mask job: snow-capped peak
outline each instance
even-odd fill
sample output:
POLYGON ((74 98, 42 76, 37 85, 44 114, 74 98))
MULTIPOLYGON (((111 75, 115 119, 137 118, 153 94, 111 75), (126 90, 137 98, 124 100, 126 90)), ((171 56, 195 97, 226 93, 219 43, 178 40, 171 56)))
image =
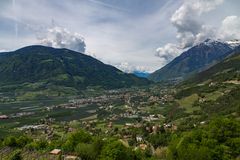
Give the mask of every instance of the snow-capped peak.
POLYGON ((204 41, 202 42, 206 44, 210 43, 214 43, 219 42, 213 39, 208 38, 204 41))
POLYGON ((221 43, 225 43, 223 42, 222 41, 218 39, 218 40, 207 38, 207 39, 203 41, 196 44, 196 46, 197 46, 201 45, 199 46, 204 45, 210 46, 215 45, 221 43))
POLYGON ((207 38, 209 39, 204 40, 206 41, 201 42, 206 45, 211 45, 216 44, 223 43, 225 42, 220 39, 216 39, 218 40, 207 38))
POLYGON ((216 39, 218 40, 207 38, 209 39, 207 39, 204 41, 197 44, 198 45, 204 45, 211 46, 215 45, 213 46, 220 44, 225 44, 229 46, 229 47, 233 49, 239 46, 240 46, 240 40, 236 39, 233 40, 223 41, 220 39, 216 39))
POLYGON ((236 39, 233 40, 230 40, 225 42, 233 48, 240 46, 240 40, 236 39))

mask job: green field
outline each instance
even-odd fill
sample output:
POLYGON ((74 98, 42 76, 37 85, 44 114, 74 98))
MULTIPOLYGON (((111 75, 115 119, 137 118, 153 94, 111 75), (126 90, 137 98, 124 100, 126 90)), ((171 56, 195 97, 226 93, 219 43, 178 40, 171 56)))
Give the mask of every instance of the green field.
POLYGON ((197 110, 201 109, 197 107, 193 107, 194 102, 198 100, 199 96, 197 94, 193 94, 187 97, 182 98, 182 99, 176 101, 179 103, 180 107, 185 109, 186 111, 186 113, 191 113, 196 110, 197 110))

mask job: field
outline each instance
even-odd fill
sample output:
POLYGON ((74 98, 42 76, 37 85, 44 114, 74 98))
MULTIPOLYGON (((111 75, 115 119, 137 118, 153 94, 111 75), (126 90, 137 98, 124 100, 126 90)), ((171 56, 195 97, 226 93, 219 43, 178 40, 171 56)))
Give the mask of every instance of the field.
POLYGON ((186 111, 186 113, 191 113, 196 110, 197 110, 201 109, 197 107, 193 107, 194 102, 198 100, 199 96, 197 94, 193 94, 187 97, 185 97, 177 101, 179 103, 180 107, 185 109, 186 111))
POLYGON ((95 119, 96 115, 95 111, 97 110, 98 106, 96 105, 84 105, 80 107, 75 109, 59 108, 55 108, 49 111, 45 108, 48 106, 52 106, 57 105, 64 103, 65 103, 69 100, 65 98, 63 99, 46 100, 36 101, 25 101, 14 103, 0 103, 0 115, 7 115, 10 117, 7 119, 0 119, 0 137, 5 137, 8 133, 17 134, 20 132, 15 128, 21 127, 25 125, 30 125, 38 123, 42 120, 47 118, 51 118, 57 121, 67 121, 85 119, 95 119))

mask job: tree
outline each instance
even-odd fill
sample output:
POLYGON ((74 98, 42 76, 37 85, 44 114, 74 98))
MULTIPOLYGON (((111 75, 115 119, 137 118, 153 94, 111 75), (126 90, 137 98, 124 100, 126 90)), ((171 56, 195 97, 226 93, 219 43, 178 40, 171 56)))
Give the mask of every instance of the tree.
POLYGON ((77 153, 82 159, 87 160, 95 160, 97 158, 97 154, 94 149, 94 146, 92 144, 80 143, 75 147, 76 154, 77 153))
POLYGON ((189 132, 183 133, 182 132, 181 136, 172 140, 168 148, 168 159, 177 159, 182 160, 186 159, 190 160, 213 159, 221 160, 222 159, 235 159, 240 153, 240 148, 239 150, 240 142, 240 124, 238 120, 220 117, 211 121, 209 125, 202 128, 195 129, 189 132))
POLYGON ((100 157, 101 160, 132 160, 134 156, 133 152, 128 148, 125 147, 121 142, 117 141, 113 141, 109 142, 104 146, 102 151, 100 157))
POLYGON ((27 148, 31 150, 43 150, 47 148, 48 146, 48 142, 45 140, 44 140, 40 139, 42 140, 37 140, 30 143, 26 145, 27 148))
POLYGON ((161 133, 159 134, 154 134, 150 135, 148 139, 150 143, 155 147, 153 148, 156 148, 160 146, 167 146, 170 139, 170 134, 168 133, 161 133))
POLYGON ((72 133, 69 135, 66 141, 63 145, 63 149, 66 151, 74 151, 75 146, 77 146, 77 144, 82 143, 90 143, 92 140, 92 136, 86 132, 82 130, 79 130, 79 131, 72 133))
POLYGON ((97 155, 100 155, 103 147, 104 145, 104 141, 99 137, 95 137, 92 144, 95 152, 97 155))
POLYGON ((10 160, 22 160, 21 154, 21 150, 18 150, 14 152, 10 158, 10 160))
POLYGON ((22 148, 23 147, 27 144, 31 142, 33 140, 28 137, 24 136, 20 136, 17 140, 16 138, 16 142, 17 146, 22 148))
POLYGON ((17 147, 16 137, 12 136, 8 136, 10 137, 5 138, 3 144, 6 146, 13 147, 17 147))

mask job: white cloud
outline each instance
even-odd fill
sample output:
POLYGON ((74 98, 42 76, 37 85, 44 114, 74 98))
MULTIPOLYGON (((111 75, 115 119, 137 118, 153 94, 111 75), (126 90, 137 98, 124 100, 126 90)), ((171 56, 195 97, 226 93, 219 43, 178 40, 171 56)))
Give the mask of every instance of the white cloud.
POLYGON ((201 33, 200 31, 197 35, 196 33, 195 40, 194 44, 201 42, 207 39, 208 38, 213 38, 213 39, 217 38, 217 29, 211 26, 207 25, 202 25, 201 33))
POLYGON ((219 5, 223 3, 224 0, 196 0, 198 1, 194 0, 188 0, 189 4, 190 5, 191 5, 194 10, 195 10, 200 14, 205 13, 203 12, 208 12, 214 9, 219 5))
POLYGON ((133 73, 135 71, 145 72, 149 72, 150 68, 149 68, 145 66, 138 66, 132 65, 127 62, 122 62, 118 64, 115 64, 114 66, 123 71, 127 73, 133 73))
POLYGON ((161 47, 156 50, 156 56, 159 57, 165 61, 166 63, 170 61, 175 57, 177 56, 181 53, 182 49, 181 49, 177 46, 175 44, 169 43, 165 45, 166 46, 161 47))
POLYGON ((178 44, 167 43, 167 44, 163 46, 158 48, 156 51, 157 51, 156 56, 159 57, 167 63, 177 56, 182 52, 188 48, 208 38, 216 38, 216 30, 214 27, 205 24, 199 20, 201 15, 210 11, 214 9, 219 5, 223 3, 223 0, 185 0, 183 4, 175 11, 170 20, 171 20, 172 25, 177 29, 176 37, 178 41, 178 44))
MULTIPOLYGON (((39 35, 43 35, 42 30, 46 32, 50 35, 41 36, 42 43, 50 45, 57 44, 56 38, 47 31, 46 30, 53 18, 58 26, 61 26, 72 32, 80 33, 85 38, 85 44, 87 44, 87 48, 84 54, 93 53, 104 62, 114 64, 128 61, 131 65, 138 66, 144 65, 149 67, 151 71, 158 69, 161 65, 158 60, 153 54, 159 42, 159 37, 164 37, 164 41, 170 40, 174 35, 174 29, 169 21, 165 21, 170 17, 172 13, 179 5, 180 1, 176 2, 175 0, 161 1, 150 3, 143 0, 138 2, 125 0, 123 1, 108 1, 104 2, 96 0, 84 1, 73 1, 46 0, 42 0, 40 4, 37 0, 24 0, 18 1, 16 0, 14 11, 11 5, 6 7, 0 11, 0 22, 1 20, 1 16, 11 20, 10 26, 4 30, 4 33, 11 33, 15 38, 14 29, 14 23, 17 19, 19 26, 19 41, 22 41, 21 46, 36 44, 35 34, 41 30, 39 35), (138 7, 138 3, 144 7, 145 5, 144 11, 138 7), (29 35, 28 38, 32 38, 30 41, 25 39, 24 35, 29 35), (146 10, 148 5, 148 11, 146 10)), ((20 47, 19 43, 17 42, 13 45, 12 41, 10 36, 8 44, 6 41, 6 37, 0 37, 0 44, 2 39, 6 45, 1 47, 13 49, 12 48, 16 49, 20 47)), ((56 45, 62 47, 62 43, 56 45)), ((0 34, 2 33, 0 23, 0 34)))
POLYGON ((65 28, 58 27, 54 27, 47 30, 47 34, 46 35, 42 35, 43 37, 38 39, 40 44, 52 47, 61 48, 67 48, 78 52, 85 53, 86 44, 85 43, 84 39, 80 34, 76 33, 72 33, 65 28))
POLYGON ((179 40, 180 46, 184 48, 189 47, 205 38, 215 38, 210 36, 215 36, 214 34, 210 34, 213 30, 210 26, 206 26, 203 22, 199 21, 199 17, 204 13, 206 13, 214 9, 224 1, 222 0, 187 0, 189 1, 184 1, 184 2, 180 8, 172 15, 171 20, 172 24, 176 27, 177 31, 177 36, 175 37, 179 40))
MULTIPOLYGON (((118 1, 108 1, 90 0, 80 1, 56 0, 41 0, 41 3, 37 0, 17 0, 14 8, 10 1, 6 1, 5 7, 1 2, 0 19, 0 46, 9 50, 17 49, 27 45, 36 44, 35 33, 42 29, 46 34, 52 19, 56 22, 57 26, 61 26, 72 32, 80 33, 85 39, 87 46, 86 54, 94 53, 97 58, 106 63, 115 64, 123 62, 127 62, 134 66, 148 66, 152 72, 166 64, 166 60, 162 58, 156 58, 154 55, 156 48, 170 42, 177 44, 174 46, 189 46, 202 39, 208 38, 208 35, 213 34, 210 38, 219 30, 211 26, 221 26, 220 22, 228 15, 235 15, 240 16, 238 7, 240 3, 236 0, 226 0, 223 5, 217 7, 223 0, 182 0, 152 1, 151 2, 145 0, 133 1, 126 0, 118 1), (14 40, 16 36, 15 25, 17 21, 18 27, 18 40, 14 40), (174 17, 176 26, 169 20, 174 17)), ((52 44, 52 39, 46 35, 41 38, 52 44)))
POLYGON ((220 38, 224 40, 236 39, 240 39, 240 17, 234 15, 232 16, 227 16, 222 22, 221 29, 220 27, 219 34, 220 38))

